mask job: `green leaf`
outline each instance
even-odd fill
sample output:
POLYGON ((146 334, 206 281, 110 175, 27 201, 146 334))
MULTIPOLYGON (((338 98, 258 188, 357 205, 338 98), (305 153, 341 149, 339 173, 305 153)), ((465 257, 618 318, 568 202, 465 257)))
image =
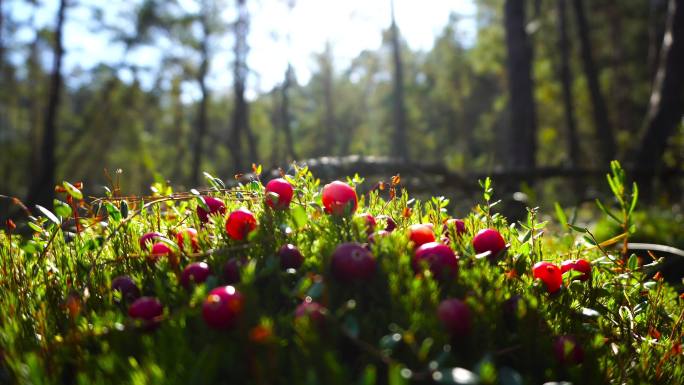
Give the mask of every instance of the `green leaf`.
POLYGON ((196 196, 196 200, 198 201, 198 205, 208 213, 209 211, 210 213, 210 209, 202 196, 196 196))
POLYGON ((632 189, 632 198, 628 212, 629 216, 634 210, 636 206, 638 199, 639 194, 638 187, 636 183, 637 182, 633 182, 632 189))
POLYGON ((562 226, 566 227, 568 223, 567 217, 563 210, 561 206, 558 202, 554 202, 554 206, 557 218, 559 222, 562 226))
POLYGON ((36 204, 36 208, 45 216, 51 221, 58 226, 61 225, 61 221, 56 215, 46 208, 42 206, 36 204))
POLYGON ((120 210, 112 203, 108 201, 107 200, 104 204, 109 216, 113 221, 117 222, 121 220, 122 216, 120 210))
POLYGON ((388 385, 407 385, 408 383, 407 379, 402 376, 402 368, 396 364, 392 364, 388 370, 388 385))
POLYGON ((578 232, 585 233, 587 232, 587 229, 582 227, 578 226, 568 223, 569 228, 573 230, 578 232))
POLYGON ((305 210, 302 206, 296 206, 291 210, 291 214, 297 228, 300 228, 305 227, 308 222, 308 217, 305 210))
POLYGON ((60 217, 64 218, 68 218, 71 216, 72 210, 70 206, 66 203, 56 199, 54 199, 53 203, 53 207, 56 214, 60 217))
POLYGON ((594 200, 601 211, 602 211, 617 223, 620 224, 621 222, 610 210, 598 199, 594 200))
POLYGON ((636 254, 633 254, 629 257, 628 262, 628 266, 629 270, 634 271, 638 270, 638 258, 636 254))
POLYGON ((83 196, 81 191, 67 181, 63 181, 63 186, 67 191, 67 193, 75 199, 79 200, 83 199, 83 196))
POLYGON ((44 229, 34 222, 29 222, 27 223, 30 228, 39 233, 41 233, 45 230, 44 229))

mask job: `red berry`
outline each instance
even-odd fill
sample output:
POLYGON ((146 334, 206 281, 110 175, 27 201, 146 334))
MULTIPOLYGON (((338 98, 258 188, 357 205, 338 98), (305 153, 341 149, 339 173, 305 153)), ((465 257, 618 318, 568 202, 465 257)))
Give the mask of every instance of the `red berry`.
POLYGON ((207 278, 211 275, 211 271, 209 265, 204 262, 195 262, 186 266, 181 275, 181 284, 186 288, 190 288, 191 284, 193 283, 197 284, 205 282, 207 278))
POLYGON ((443 233, 449 235, 450 235, 450 227, 454 227, 456 234, 456 236, 460 236, 464 234, 465 234, 466 230, 465 227, 465 223, 463 220, 454 218, 449 218, 444 224, 443 229, 443 233))
POLYGON ((457 299, 446 299, 439 304, 438 311, 438 317, 450 334, 457 337, 465 337, 470 333, 472 325, 472 319, 471 312, 467 304, 457 299))
POLYGON ((420 272, 424 263, 426 263, 433 276, 438 280, 449 279, 454 278, 458 271, 458 259, 451 248, 443 244, 436 242, 430 242, 422 245, 415 250, 414 257, 412 261, 412 266, 416 274, 420 272))
POLYGON ((582 362, 584 358, 584 351, 573 336, 565 335, 557 338, 553 346, 554 354, 557 360, 561 364, 568 364, 566 365, 578 364, 582 362))
POLYGON ((290 244, 286 244, 279 249, 278 253, 280 260, 281 267, 284 269, 298 269, 302 264, 304 259, 302 253, 294 245, 290 244))
POLYGON ((201 205, 197 205, 196 211, 198 216, 200 220, 203 224, 209 222, 209 215, 215 215, 219 214, 224 215, 226 211, 226 207, 222 201, 216 198, 209 196, 203 196, 202 198, 209 209, 208 213, 201 205))
POLYGON ((375 219, 381 221, 385 221, 386 225, 384 230, 388 232, 391 232, 396 229, 397 225, 395 221, 390 217, 386 215, 380 215, 375 219))
POLYGON ((533 277, 536 279, 540 279, 545 285, 548 293, 554 293, 561 289, 562 283, 562 277, 561 270, 555 265, 549 262, 542 261, 537 263, 533 267, 533 277))
POLYGON ((208 326, 215 329, 227 329, 233 327, 236 323, 242 311, 243 305, 243 296, 232 286, 222 286, 212 290, 204 301, 202 311, 203 317, 208 326))
POLYGON ((339 181, 335 181, 324 186, 322 192, 322 202, 326 213, 338 216, 343 216, 353 214, 358 207, 357 196, 354 188, 343 182, 339 181))
POLYGON ((293 193, 293 187, 289 182, 282 178, 277 178, 268 182, 265 188, 265 201, 268 206, 275 209, 285 209, 289 208, 293 193))
POLYGON ((337 247, 332 256, 331 270, 334 276, 341 281, 361 281, 371 278, 375 272, 376 268, 376 262, 371 252, 358 243, 344 243, 337 247))
POLYGON ((183 250, 186 242, 190 244, 192 251, 196 253, 199 251, 198 234, 197 230, 193 228, 185 228, 177 233, 176 236, 177 243, 180 249, 183 250))
POLYGON ((366 226, 366 230, 367 234, 372 234, 375 229, 377 223, 375 218, 372 214, 368 213, 362 213, 358 214, 358 216, 363 218, 364 221, 366 226))
POLYGON ((492 252, 489 256, 490 259, 494 259, 498 256, 500 252, 506 248, 506 244, 504 239, 498 231, 494 229, 483 229, 477 233, 473 240, 473 246, 477 254, 480 254, 488 251, 492 252))
POLYGON ((231 258, 224 264, 223 269, 224 278, 227 284, 235 284, 239 283, 241 279, 240 276, 241 276, 240 271, 243 265, 247 263, 245 258, 231 258))
POLYGON ((150 247, 160 238, 164 236, 160 233, 156 232, 150 232, 145 234, 139 239, 139 241, 140 249, 144 251, 149 251, 150 247))
POLYGON ((112 280, 111 286, 112 290, 119 291, 124 301, 130 301, 135 299, 140 296, 140 290, 130 276, 123 275, 119 276, 112 280))
POLYGON ((414 224, 409 227, 409 236, 410 240, 414 243, 414 247, 418 247, 426 243, 433 242, 435 241, 435 237, 433 232, 433 228, 432 224, 414 224))
POLYGON ((226 222, 225 228, 230 238, 236 240, 243 240, 247 237, 249 233, 256 229, 257 223, 254 214, 245 208, 241 208, 232 212, 231 213, 226 222))
POLYGON ((570 270, 575 270, 584 274, 575 278, 581 281, 587 281, 591 276, 591 263, 584 259, 580 259, 576 260, 567 260, 561 263, 561 274, 563 274, 570 270))
POLYGON ((163 306, 156 298, 150 297, 141 297, 131 304, 128 310, 128 313, 131 318, 142 321, 142 329, 149 330, 155 329, 159 325, 160 319, 163 313, 163 306))
POLYGON ((171 256, 173 252, 171 248, 165 243, 163 242, 156 242, 152 247, 150 254, 151 259, 155 261, 164 256, 171 256))
POLYGON ((295 311, 295 318, 299 319, 305 316, 309 318, 310 322, 314 324, 319 327, 323 325, 325 321, 325 316, 324 312, 327 310, 323 306, 316 302, 311 302, 305 301, 298 305, 295 311))

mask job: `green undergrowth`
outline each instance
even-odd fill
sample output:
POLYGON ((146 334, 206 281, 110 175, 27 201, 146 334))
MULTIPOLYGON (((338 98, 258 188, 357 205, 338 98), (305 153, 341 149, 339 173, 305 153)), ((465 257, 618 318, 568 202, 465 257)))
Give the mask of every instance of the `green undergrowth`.
MULTIPOLYGON (((330 255, 343 242, 369 243, 364 219, 357 215, 338 217, 327 215, 322 208, 319 181, 304 167, 287 177, 296 191, 289 210, 275 211, 264 205, 263 185, 259 179, 229 191, 217 178, 209 177, 211 190, 175 193, 163 183, 153 185, 154 196, 142 198, 117 198, 110 191, 105 199, 85 200, 80 190, 66 182, 53 208, 37 210, 30 222, 32 237, 17 236, 11 224, 0 235, 0 383, 43 384, 392 384, 539 384, 561 380, 579 384, 684 384, 683 325, 684 301, 666 282, 645 272, 662 261, 638 259, 625 251, 625 242, 648 218, 633 218, 637 195, 636 186, 629 186, 616 162, 609 178, 616 199, 600 205, 617 225, 607 241, 598 244, 594 233, 574 224, 570 210, 530 208, 527 220, 510 224, 505 217, 491 212, 497 198, 488 180, 482 182, 483 198, 469 213, 448 213, 446 199, 413 200, 397 179, 359 197, 359 212, 391 216, 398 224, 397 230, 368 244, 379 266, 370 280, 341 284, 330 271, 330 255), (457 277, 441 284, 427 273, 415 274, 411 266, 413 248, 406 233, 409 224, 432 223, 437 240, 445 236, 460 259, 457 277), (211 289, 224 284, 223 264, 232 257, 247 257, 240 281, 234 286, 246 298, 238 324, 228 331, 208 328, 202 319, 202 303, 211 289), (127 303, 111 287, 112 279, 123 274, 131 276, 146 296, 154 296, 164 305, 164 316, 157 330, 145 330, 127 316, 127 303), (201 195, 212 195, 226 203, 227 213, 244 206, 257 215, 258 225, 246 241, 233 241, 226 234, 224 216, 216 216, 204 227, 195 213, 201 195), (565 274, 562 291, 551 295, 532 275, 532 266, 539 261, 559 262, 580 257, 592 261, 592 279, 580 282, 572 273, 565 274), (465 337, 451 337, 437 317, 437 306, 446 298, 461 298, 472 311, 472 329, 465 337), (483 228, 497 228, 508 244, 507 251, 495 259, 475 255, 472 237, 483 228), (163 233, 177 257, 153 262, 137 243, 142 234, 152 231, 163 233), (189 291, 179 284, 179 272, 191 261, 207 261, 215 274, 189 291), (553 346, 558 336, 573 336, 585 354, 581 364, 563 364, 556 359, 553 346), (275 252, 285 243, 297 245, 306 259, 299 270, 282 271, 275 252), (295 308, 306 299, 321 303, 328 310, 322 325, 294 316, 295 308), (196 254, 183 251, 175 244, 175 233, 186 226, 198 229, 200 249, 196 254), (467 232, 461 235, 442 223, 452 216, 464 218, 467 232), (560 231, 549 233, 546 220, 558 221, 560 231)), ((347 181, 353 185, 368 183, 357 177, 347 181)))

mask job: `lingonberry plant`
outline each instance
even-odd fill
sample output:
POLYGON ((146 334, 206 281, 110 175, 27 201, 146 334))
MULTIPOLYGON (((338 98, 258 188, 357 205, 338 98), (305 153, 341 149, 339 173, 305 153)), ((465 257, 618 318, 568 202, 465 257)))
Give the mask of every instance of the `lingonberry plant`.
MULTIPOLYGON (((294 167, 294 174, 284 177, 293 190, 287 206, 288 190, 282 183, 267 188, 256 178, 229 190, 221 180, 206 174, 210 189, 175 194, 167 184, 155 184, 154 195, 137 199, 108 195, 66 211, 66 203, 57 201, 53 210, 41 207, 25 223, 0 232, 0 383, 87 384, 133 383, 184 384, 238 383, 243 384, 533 384, 571 382, 577 384, 679 384, 684 382, 684 300, 652 270, 660 263, 625 254, 624 241, 641 222, 632 217, 636 188, 629 195, 624 174, 616 163, 609 179, 620 212, 600 204, 619 226, 620 233, 598 240, 588 226, 579 226, 557 205, 560 227, 540 210, 530 208, 526 219, 513 223, 497 212, 492 180, 482 180, 483 200, 469 213, 458 213, 462 222, 451 221, 447 199, 413 200, 395 177, 390 191, 356 178, 322 186, 307 168, 294 167), (418 223, 432 235, 421 238, 409 229, 418 223)), ((81 186, 65 190, 81 203, 81 186)))

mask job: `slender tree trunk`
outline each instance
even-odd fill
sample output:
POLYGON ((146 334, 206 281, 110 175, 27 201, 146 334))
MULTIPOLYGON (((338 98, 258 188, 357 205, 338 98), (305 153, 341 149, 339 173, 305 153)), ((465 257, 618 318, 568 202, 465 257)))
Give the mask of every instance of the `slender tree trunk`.
POLYGON ((583 0, 573 0, 576 21, 580 44, 583 65, 593 107, 593 117, 596 133, 601 147, 600 150, 602 161, 607 164, 616 157, 616 145, 613 131, 608 118, 608 114, 604 99, 601 92, 596 67, 594 62, 589 34, 589 27, 584 8, 583 0))
POLYGON ((507 161, 510 168, 517 169, 531 169, 535 167, 536 142, 537 123, 536 118, 536 110, 533 92, 532 64, 532 49, 525 28, 525 2, 521 0, 505 0, 505 25, 507 52, 507 64, 508 70, 510 126, 506 135, 507 161))
POLYGON ((648 63, 650 77, 654 79, 658 68, 658 65, 664 30, 663 13, 663 9, 665 9, 667 4, 667 0, 649 0, 649 40, 648 63))
POLYGON ((249 144, 251 157, 254 158, 255 152, 255 147, 249 137, 248 129, 248 119, 247 104, 245 98, 245 87, 248 70, 246 62, 247 53, 249 48, 247 44, 248 22, 248 12, 245 4, 245 0, 238 0, 238 18, 235 24, 235 42, 234 51, 235 57, 233 73, 234 77, 234 106, 230 144, 236 171, 245 171, 244 168, 245 163, 243 158, 241 141, 243 133, 247 135, 249 144))
POLYGON ((61 98, 62 79, 61 70, 64 52, 63 45, 63 29, 67 4, 67 0, 60 0, 57 16, 54 38, 53 59, 53 66, 50 81, 49 97, 47 103, 41 149, 41 158, 39 172, 34 177, 27 201, 32 205, 39 204, 51 208, 54 193, 56 165, 55 150, 57 142, 57 121, 61 98))
POLYGON ((406 161, 410 161, 410 156, 407 141, 406 116, 404 97, 404 86, 403 65, 401 57, 401 51, 398 28, 395 20, 394 9, 394 1, 391 0, 391 42, 394 70, 393 116, 394 126, 393 145, 391 153, 396 158, 406 161))
POLYGON ((200 88, 201 96, 197 114, 197 134, 195 138, 194 144, 192 164, 192 172, 191 179, 194 186, 200 185, 200 173, 203 150, 203 146, 207 131, 207 106, 210 96, 206 84, 206 77, 208 72, 209 62, 209 56, 207 40, 209 36, 209 30, 205 14, 206 10, 202 10, 202 23, 203 35, 200 44, 201 62, 197 79, 200 88))
POLYGON ((682 124, 682 119, 684 112, 684 62, 684 3, 679 0, 669 0, 666 28, 660 52, 660 59, 658 69, 649 103, 649 109, 645 124, 645 132, 637 155, 636 166, 652 175, 661 167, 668 140, 678 126, 682 124))
POLYGON ((282 93, 281 116, 281 123, 286 142, 286 153, 289 158, 288 161, 294 160, 298 159, 295 151, 291 125, 290 102, 290 91, 294 74, 292 67, 288 62, 288 67, 285 74, 285 80, 281 91, 282 93))
POLYGON ((563 96, 564 113, 568 148, 568 156, 570 167, 577 167, 580 163, 580 153, 579 144, 577 136, 576 123, 574 112, 572 89, 573 80, 571 71, 569 54, 571 49, 567 29, 567 13, 566 0, 557 0, 558 11, 559 43, 559 50, 561 55, 560 66, 560 73, 562 86, 563 96))

